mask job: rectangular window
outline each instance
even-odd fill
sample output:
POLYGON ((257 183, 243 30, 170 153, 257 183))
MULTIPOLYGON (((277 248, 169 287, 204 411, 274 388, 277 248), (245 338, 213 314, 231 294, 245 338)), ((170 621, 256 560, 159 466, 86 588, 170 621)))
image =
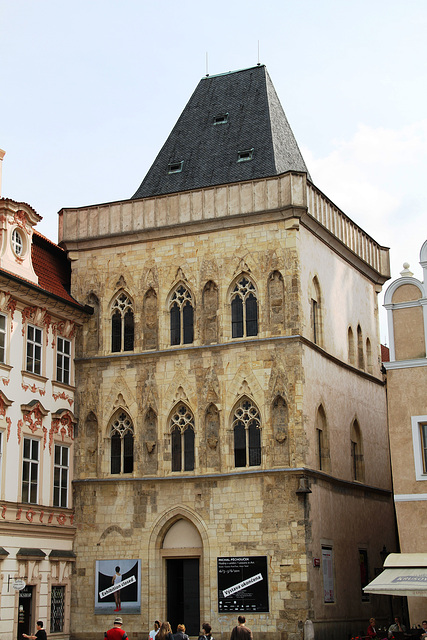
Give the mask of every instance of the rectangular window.
POLYGON ((333 557, 333 550, 331 546, 322 546, 322 563, 323 577, 324 599, 324 603, 335 603, 334 584, 333 557))
POLYGON ((427 423, 420 423, 421 448, 421 452, 423 468, 423 473, 427 475, 427 423))
POLYGON ((411 416, 412 430, 412 435, 414 459, 415 473, 415 479, 418 481, 427 481, 427 415, 411 416))
POLYGON ((69 472, 69 448, 61 445, 55 445, 54 456, 54 478, 53 501, 53 505, 59 507, 67 508, 68 504, 68 494, 69 472))
POLYGON ((52 586, 51 593, 51 612, 50 633, 59 633, 64 631, 64 622, 65 600, 65 586, 52 586))
POLYGON ((39 441, 31 438, 24 438, 23 445, 23 460, 22 483, 22 502, 36 504, 38 499, 38 485, 39 463, 39 441))
POLYGON ((0 363, 5 363, 6 359, 6 316, 0 314, 0 363))
POLYGON ((71 353, 71 343, 69 340, 59 337, 57 339, 57 373, 56 377, 57 381, 66 384, 70 384, 70 375, 71 353))
POLYGON ((42 342, 42 330, 29 324, 27 330, 27 347, 26 370, 29 372, 41 375, 41 364, 42 342))
POLYGON ((369 594, 364 592, 363 589, 369 582, 368 559, 368 553, 366 549, 359 549, 359 562, 360 568, 361 588, 361 592, 362 602, 369 602, 369 594))

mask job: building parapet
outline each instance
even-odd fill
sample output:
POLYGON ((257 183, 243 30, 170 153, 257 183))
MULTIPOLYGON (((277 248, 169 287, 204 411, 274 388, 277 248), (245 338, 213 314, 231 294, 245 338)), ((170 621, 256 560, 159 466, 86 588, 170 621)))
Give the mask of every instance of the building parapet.
POLYGON ((79 208, 64 208, 59 213, 59 242, 68 245, 97 238, 115 237, 158 230, 173 229, 174 233, 179 233, 177 227, 224 220, 263 214, 275 214, 284 217, 300 217, 306 212, 343 245, 372 269, 388 279, 389 275, 389 251, 377 243, 312 184, 308 181, 305 173, 288 172, 279 176, 145 198, 120 201, 79 208))
POLYGON ((344 213, 318 189, 311 183, 307 181, 307 203, 308 213, 357 256, 379 273, 388 277, 390 276, 389 253, 388 248, 382 247, 365 232, 344 213))

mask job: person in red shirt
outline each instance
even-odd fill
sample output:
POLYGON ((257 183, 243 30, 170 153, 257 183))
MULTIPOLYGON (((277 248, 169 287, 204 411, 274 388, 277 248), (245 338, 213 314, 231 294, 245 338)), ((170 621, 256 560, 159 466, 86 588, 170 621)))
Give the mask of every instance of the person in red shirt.
POLYGON ((370 623, 367 630, 367 636, 370 638, 375 639, 379 638, 376 628, 376 623, 375 618, 370 618, 369 623, 370 623))
POLYGON ((123 621, 121 617, 116 617, 114 621, 114 626, 103 635, 106 640, 128 640, 128 636, 122 628, 123 621))

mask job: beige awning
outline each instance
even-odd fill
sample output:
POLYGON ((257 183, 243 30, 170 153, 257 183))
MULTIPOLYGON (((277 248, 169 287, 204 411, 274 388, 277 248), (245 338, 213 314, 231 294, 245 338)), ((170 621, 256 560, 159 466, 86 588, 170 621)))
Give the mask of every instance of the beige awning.
POLYGON ((363 589, 366 593, 402 596, 427 596, 427 554, 389 554, 384 563, 384 571, 363 589))

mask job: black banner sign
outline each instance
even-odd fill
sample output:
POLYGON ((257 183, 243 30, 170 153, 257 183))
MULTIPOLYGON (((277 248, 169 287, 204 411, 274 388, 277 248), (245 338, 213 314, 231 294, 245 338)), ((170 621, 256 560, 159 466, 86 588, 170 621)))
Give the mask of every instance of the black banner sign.
POLYGON ((219 613, 234 612, 269 612, 267 556, 250 556, 248 557, 225 557, 217 558, 218 584, 218 609, 219 613))

